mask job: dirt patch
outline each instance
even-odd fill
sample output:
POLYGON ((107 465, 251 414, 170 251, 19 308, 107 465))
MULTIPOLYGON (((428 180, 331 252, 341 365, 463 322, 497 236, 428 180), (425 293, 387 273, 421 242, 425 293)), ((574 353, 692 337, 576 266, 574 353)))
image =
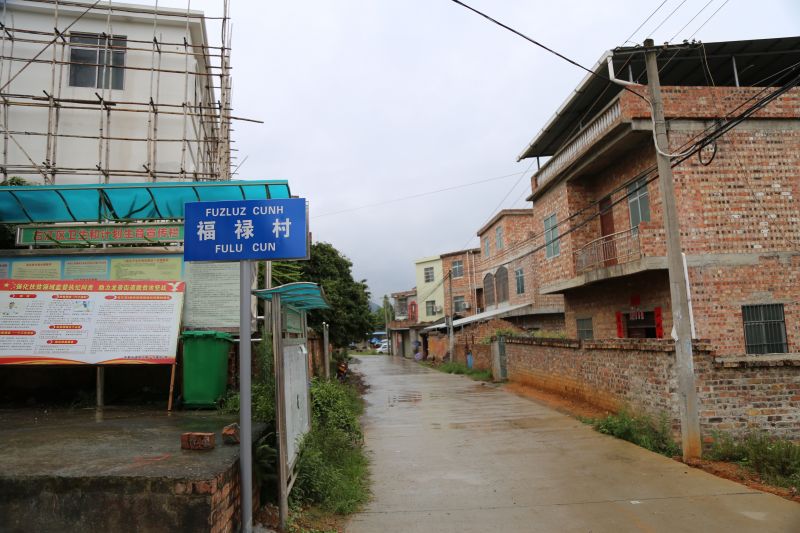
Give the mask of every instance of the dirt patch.
MULTIPOLYGON (((705 460, 700 461, 685 463, 689 466, 703 470, 714 475, 740 483, 750 488, 774 494, 789 500, 800 503, 800 494, 796 491, 788 488, 778 487, 767 484, 754 472, 738 464, 726 462, 705 460)), ((674 458, 680 462, 680 458, 674 458)))
MULTIPOLYGON (((561 395, 516 383, 508 383, 503 385, 504 389, 517 395, 538 401, 559 412, 578 418, 603 418, 613 413, 609 411, 571 397, 561 395)), ((705 460, 687 463, 691 467, 700 469, 712 474, 744 485, 753 489, 774 494, 789 500, 800 503, 800 494, 794 490, 766 484, 755 472, 735 463, 705 460)), ((680 457, 672 458, 679 462, 683 462, 680 457)))
POLYGON ((581 418, 601 418, 611 414, 609 411, 583 401, 578 400, 573 397, 565 396, 515 383, 508 383, 503 386, 504 389, 517 395, 536 400, 562 413, 581 418))

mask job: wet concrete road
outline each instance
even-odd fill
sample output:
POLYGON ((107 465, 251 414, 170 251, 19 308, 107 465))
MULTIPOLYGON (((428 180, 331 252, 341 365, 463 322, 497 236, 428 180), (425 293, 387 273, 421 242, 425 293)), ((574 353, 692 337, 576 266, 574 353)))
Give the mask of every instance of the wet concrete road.
POLYGON ((598 433, 578 421, 535 402, 471 380, 426 369, 412 362, 386 356, 362 357, 355 369, 364 374, 370 387, 365 423, 365 440, 372 459, 373 499, 363 512, 353 517, 346 530, 351 533, 434 532, 639 532, 800 532, 800 505, 696 470, 628 443, 598 433))

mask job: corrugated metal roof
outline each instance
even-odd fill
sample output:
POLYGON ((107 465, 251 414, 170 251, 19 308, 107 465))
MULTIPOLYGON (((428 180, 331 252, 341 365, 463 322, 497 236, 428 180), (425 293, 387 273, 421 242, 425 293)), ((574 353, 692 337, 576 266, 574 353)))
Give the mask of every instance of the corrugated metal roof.
POLYGON ((282 180, 270 181, 242 181, 151 183, 97 184, 11 186, 0 187, 0 223, 37 223, 127 221, 183 219, 185 202, 253 199, 290 198, 289 182, 282 180))
MULTIPOLYGON (((734 60, 740 86, 771 86, 775 84, 774 75, 800 61, 800 37, 785 37, 780 38, 704 43, 691 43, 677 49, 665 49, 658 54, 658 61, 661 86, 707 86, 712 85, 723 86, 735 86, 734 60), (703 54, 707 60, 711 77, 703 66, 703 54)), ((519 160, 531 157, 550 156, 554 154, 591 121, 594 115, 618 95, 622 88, 595 75, 587 74, 572 93, 519 156, 519 160)), ((598 75, 608 77, 607 57, 612 57, 615 75, 619 79, 646 82, 644 54, 641 47, 623 47, 604 53, 591 70, 598 75)))

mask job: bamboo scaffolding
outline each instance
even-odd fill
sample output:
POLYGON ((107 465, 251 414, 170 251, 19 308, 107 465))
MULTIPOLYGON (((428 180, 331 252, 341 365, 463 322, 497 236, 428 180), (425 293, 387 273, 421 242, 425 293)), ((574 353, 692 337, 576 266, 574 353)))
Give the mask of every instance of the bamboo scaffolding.
MULTIPOLYGON (((45 183, 55 184, 59 176, 107 182, 114 178, 123 178, 213 181, 231 179, 232 121, 259 121, 233 115, 232 98, 230 1, 224 0, 222 16, 207 16, 191 9, 191 0, 187 0, 186 9, 160 9, 157 0, 154 8, 113 3, 109 0, 82 2, 67 0, 25 0, 24 4, 51 5, 53 16, 52 31, 8 25, 8 12, 16 7, 3 2, 0 14, 0 131, 3 141, 0 169, 3 179, 19 174, 41 176, 45 183), (96 99, 64 97, 63 90, 71 68, 95 68, 96 99), (149 95, 145 92, 142 99, 120 98, 113 84, 118 72, 146 72, 150 74, 149 95), (118 16, 130 23, 132 14, 143 15, 132 20, 141 22, 152 18, 152 40, 124 38, 124 45, 115 39, 114 22, 118 16), (70 164, 59 163, 59 150, 80 140, 96 141, 96 161, 76 163, 73 152, 70 164), (104 17, 104 30, 96 31, 98 42, 70 42, 70 29, 88 13, 94 21, 104 17), (40 86, 42 95, 12 90, 12 83, 32 65, 38 74, 45 65, 50 78, 40 86), (112 148, 115 143, 145 143, 145 160, 137 161, 130 157, 122 163, 132 168, 118 168, 119 159, 112 148), (206 31, 201 32, 199 42, 192 39, 193 24, 210 22, 219 23, 220 36, 219 45, 212 45, 205 41, 206 31), (38 128, 35 120, 26 119, 23 128, 12 126, 9 118, 15 109, 28 113, 40 109, 47 112, 38 128), (88 114, 85 120, 79 118, 82 113, 94 114, 97 125, 96 132, 64 131, 61 122, 69 115, 72 126, 91 123, 88 114), (98 52, 94 63, 72 61, 72 46, 98 52), (182 43, 165 38, 160 25, 170 26, 170 35, 175 36, 176 22, 183 25, 182 43), (159 146, 180 144, 179 151, 172 150, 168 163, 159 163, 159 146), (31 144, 23 145, 17 138, 44 138, 43 146, 31 152, 31 144), (131 64, 130 57, 150 52, 150 64, 131 64), (124 54, 123 66, 116 66, 114 52, 124 54), (173 62, 164 64, 165 58, 182 58, 182 69, 173 62), (172 101, 165 101, 164 88, 168 82, 172 101), (148 115, 137 128, 134 116, 148 115), (160 133, 161 126, 168 127, 172 135, 160 133), (12 155, 12 145, 25 160, 12 155), (119 121, 120 114, 130 116, 124 123, 119 121), (134 133, 137 129, 146 132, 141 136, 134 133)), ((85 29, 75 34, 85 35, 85 29)))

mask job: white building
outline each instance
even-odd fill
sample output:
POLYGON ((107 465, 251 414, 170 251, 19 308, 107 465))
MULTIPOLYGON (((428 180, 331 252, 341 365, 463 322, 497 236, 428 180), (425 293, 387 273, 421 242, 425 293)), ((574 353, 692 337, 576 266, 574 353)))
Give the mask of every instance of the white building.
POLYGON ((226 119, 230 109, 227 52, 209 45, 203 12, 160 8, 118 3, 85 3, 42 0, 4 0, 0 6, 0 18, 6 31, 0 31, 0 135, 2 144, 0 177, 20 176, 32 182, 61 184, 151 181, 169 179, 198 180, 229 179, 230 152, 226 119), (225 103, 220 121, 219 100, 225 103))

